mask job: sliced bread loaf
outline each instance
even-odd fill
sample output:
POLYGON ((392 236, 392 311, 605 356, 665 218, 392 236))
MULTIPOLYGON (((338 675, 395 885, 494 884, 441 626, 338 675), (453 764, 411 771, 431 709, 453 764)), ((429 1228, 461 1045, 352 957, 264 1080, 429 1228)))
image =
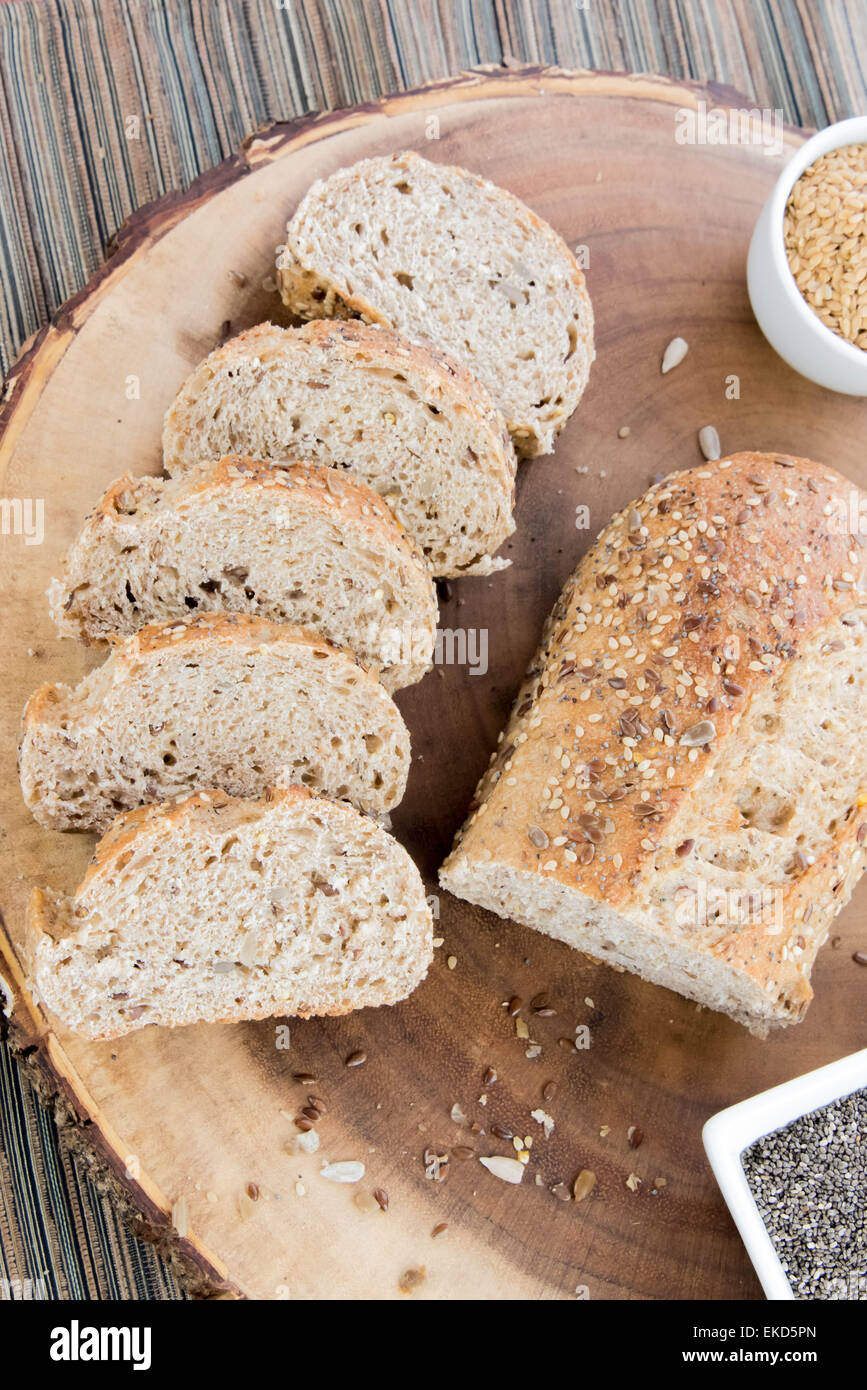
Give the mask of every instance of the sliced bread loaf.
POLYGON ((525 457, 552 451, 554 439, 581 399, 594 356, 592 308, 582 273, 571 251, 553 229, 510 193, 461 168, 436 165, 412 152, 364 160, 314 184, 292 216, 278 259, 278 282, 285 305, 303 318, 360 317, 369 322, 387 325, 413 340, 432 343, 465 363, 501 408, 519 454, 525 457))
POLYGON ((56 829, 105 830, 119 812, 209 787, 246 797, 259 797, 270 787, 299 783, 372 813, 385 813, 401 801, 409 769, 410 739, 398 709, 378 680, 350 653, 307 631, 238 613, 148 627, 116 646, 106 662, 74 688, 45 684, 32 696, 24 712, 18 771, 25 800, 39 824, 56 829))
POLYGON ((214 611, 244 612, 310 629, 354 651, 368 664, 376 667, 389 691, 418 681, 431 664, 438 610, 431 577, 421 556, 378 495, 333 469, 295 464, 279 470, 247 459, 230 457, 192 470, 177 480, 123 477, 108 490, 84 525, 67 558, 64 577, 48 588, 52 615, 61 633, 91 642, 133 633, 149 624, 214 611))
POLYGON ((819 948, 864 868, 867 825, 867 548, 855 517, 867 515, 867 497, 832 469, 796 458, 746 453, 666 478, 610 522, 565 587, 463 830, 440 874, 444 888, 725 1013, 758 1032, 799 1021, 812 995, 810 973, 819 948))
POLYGON ((167 413, 163 433, 164 467, 173 475, 231 452, 280 463, 297 459, 345 468, 381 495, 417 543, 435 575, 488 574, 509 562, 491 555, 512 532, 515 456, 503 419, 486 392, 465 369, 437 352, 407 342, 389 331, 358 322, 317 322, 289 330, 265 322, 220 346, 190 376, 167 413))
POLYGON ((39 1000, 69 1028, 91 1039, 113 1039, 149 1024, 177 1026, 198 1022, 229 1022, 278 1015, 340 1014, 366 1006, 393 1003, 409 994, 425 976, 432 956, 432 921, 421 878, 409 855, 384 829, 349 807, 292 787, 255 802, 227 797, 222 791, 203 792, 173 804, 143 808, 119 817, 99 845, 82 883, 71 899, 36 890, 29 905, 28 940, 31 974, 39 1000))

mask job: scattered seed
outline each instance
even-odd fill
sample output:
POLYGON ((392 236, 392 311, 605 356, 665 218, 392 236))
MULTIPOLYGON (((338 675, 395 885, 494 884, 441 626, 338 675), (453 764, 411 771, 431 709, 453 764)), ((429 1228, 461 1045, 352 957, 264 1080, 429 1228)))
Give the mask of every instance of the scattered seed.
POLYGON ((525 1166, 519 1159, 500 1155, 493 1155, 485 1157, 480 1157, 479 1161, 492 1175, 505 1182, 516 1185, 522 1182, 525 1166))
POLYGON ((255 1182, 249 1182, 246 1187, 247 1194, 253 1202, 259 1200, 260 1192, 258 1186, 255 1182))
POLYGON ((631 1125, 627 1132, 628 1141, 630 1148, 637 1149, 642 1143, 644 1139, 644 1132, 637 1126, 631 1125))
POLYGON ((551 1189, 552 1194, 560 1201, 567 1202, 571 1201, 571 1194, 569 1188, 564 1182, 560 1181, 554 1185, 551 1189))
POLYGON ((365 1171, 365 1164, 359 1161, 347 1161, 325 1164, 320 1170, 320 1176, 329 1181, 341 1183, 356 1183, 363 1178, 365 1171))
POLYGON ((576 1202, 581 1202, 590 1194, 595 1187, 597 1182, 596 1174, 591 1170, 583 1169, 575 1179, 573 1185, 573 1197, 576 1202))
POLYGON ((558 1039, 558 1045, 563 1049, 569 1052, 574 1053, 578 1051, 577 1047, 573 1039, 568 1037, 562 1037, 558 1039))
POLYGON ((465 1161, 475 1156, 475 1152, 469 1145, 457 1145, 452 1148, 451 1155, 455 1160, 461 1161, 465 1161))
POLYGON ((448 1227, 446 1222, 441 1222, 435 1226, 431 1232, 431 1236, 434 1240, 440 1237, 447 1231, 448 1227))
POLYGON ((373 1195, 382 1212, 388 1212, 390 1203, 388 1192, 382 1188, 378 1188, 373 1190, 373 1195))
POLYGON ((428 1146, 424 1152, 423 1158, 425 1177, 429 1180, 437 1182, 444 1181, 447 1175, 449 1162, 449 1156, 447 1152, 438 1152, 428 1146))
POLYGON ((721 456, 721 446, 719 436, 715 426, 705 426, 699 431, 698 440, 701 451, 705 459, 709 461, 718 460, 721 456))
POLYGON ((515 1017, 523 1006, 523 999, 518 996, 512 996, 508 1003, 508 1013, 510 1017, 515 1017))
POLYGON ((855 963, 862 966, 867 966, 867 951, 857 951, 853 953, 852 959, 855 963))
POLYGON ((287 1149, 292 1154, 300 1153, 311 1154, 317 1152, 320 1146, 320 1138, 318 1132, 312 1128, 299 1133, 288 1142, 287 1149))
POLYGON ((401 1275, 398 1281, 398 1286, 401 1292, 406 1293, 411 1293, 423 1283, 425 1278, 425 1271, 422 1267, 421 1269, 408 1269, 401 1275))
POLYGON ((495 1084, 499 1076, 493 1067, 488 1067, 485 1072, 483 1078, 483 1084, 485 1087, 489 1087, 495 1084))
POLYGON ((545 1139, 549 1138, 555 1127, 555 1122, 552 1116, 542 1109, 538 1108, 531 1111, 531 1116, 538 1124, 542 1126, 545 1139))
POLYGON ((293 1079, 297 1082, 306 1086, 316 1084, 316 1077, 309 1073, 305 1072, 297 1072, 293 1074, 293 1079))
POLYGON ((513 1131, 504 1125, 498 1123, 491 1126, 491 1133, 496 1137, 504 1141, 509 1141, 513 1139, 513 1131))
POLYGON ((556 1096, 558 1088, 557 1083, 553 1081, 549 1081, 542 1087, 542 1098, 546 1103, 550 1103, 556 1096))
POLYGON ((367 1060, 367 1053, 362 1050, 352 1052, 346 1059, 345 1064, 348 1068, 353 1068, 361 1066, 365 1064, 367 1060))
POLYGON ((688 343, 681 337, 674 337, 664 351, 661 367, 662 374, 666 374, 681 363, 684 359, 688 351, 688 343))

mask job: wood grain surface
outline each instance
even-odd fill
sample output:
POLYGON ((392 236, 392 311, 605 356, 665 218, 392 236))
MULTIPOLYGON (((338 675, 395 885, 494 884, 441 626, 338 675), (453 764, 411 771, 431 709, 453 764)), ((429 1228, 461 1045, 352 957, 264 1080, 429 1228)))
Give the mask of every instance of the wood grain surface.
POLYGON ((764 342, 749 312, 743 271, 751 227, 785 157, 803 136, 787 130, 782 153, 771 157, 758 145, 678 145, 677 111, 738 98, 648 78, 527 70, 476 74, 364 107, 265 131, 188 193, 137 214, 102 273, 35 340, 9 379, 0 424, 0 494, 45 500, 44 543, 4 536, 0 591, 4 677, 0 699, 0 869, 7 934, 2 946, 10 1035, 46 1090, 73 1112, 119 1197, 150 1235, 193 1267, 200 1288, 260 1298, 575 1298, 757 1298, 760 1289, 702 1154, 700 1126, 716 1109, 864 1045, 866 976, 850 958, 865 943, 863 887, 843 916, 815 971, 816 999, 804 1024, 766 1042, 670 994, 438 893, 435 878, 561 584, 604 521, 658 473, 699 463, 697 429, 714 423, 727 453, 746 448, 789 451, 829 462, 867 487, 864 402, 831 395, 793 375, 764 342), (441 606, 441 626, 486 634, 487 670, 445 663, 399 699, 415 749, 408 794, 393 822, 438 900, 440 947, 427 982, 402 1006, 337 1019, 291 1023, 291 1049, 278 1048, 278 1022, 140 1033, 116 1043, 92 1046, 49 1022, 29 997, 17 957, 27 893, 34 883, 72 889, 92 852, 93 838, 43 832, 26 816, 14 772, 18 720, 27 696, 42 679, 74 681, 101 658, 53 635, 43 593, 88 508, 121 471, 158 472, 161 417, 182 379, 225 333, 280 314, 271 271, 287 216, 313 179, 362 156, 410 147, 439 162, 461 162, 513 190, 589 256, 588 282, 596 313, 598 356, 585 399, 552 456, 522 466, 510 570, 491 579, 454 581, 441 606), (534 1137, 523 1185, 505 1186, 472 1158, 451 1158, 438 1182, 425 1175, 424 1152, 514 1153, 491 1129, 534 1137), (318 1176, 322 1158, 364 1160, 363 1192, 388 1191, 387 1214, 318 1176), (319 1156, 291 1155, 292 1119, 311 1091, 326 1101, 319 1156), (598 1175, 594 1193, 580 1204, 556 1196, 584 1168, 598 1175), (660 355, 676 333, 690 342, 687 361, 663 379, 660 355), (519 995, 530 1038, 522 1040, 503 1002, 519 995), (559 1044, 587 1024, 591 1046, 575 1053, 559 1044), (185 1197, 190 1230, 173 1230, 171 1209, 185 1197), (542 1106, 556 1121, 549 1139, 529 1112, 542 1106), (555 1013, 534 1014, 529 1002, 544 990, 555 1013), (347 1069, 347 1055, 365 1050, 366 1064, 347 1069), (628 1127, 644 1131, 640 1148, 629 1147, 628 1127), (589 528, 575 526, 581 506, 589 508, 589 528), (469 1123, 450 1118, 457 1102, 469 1123))

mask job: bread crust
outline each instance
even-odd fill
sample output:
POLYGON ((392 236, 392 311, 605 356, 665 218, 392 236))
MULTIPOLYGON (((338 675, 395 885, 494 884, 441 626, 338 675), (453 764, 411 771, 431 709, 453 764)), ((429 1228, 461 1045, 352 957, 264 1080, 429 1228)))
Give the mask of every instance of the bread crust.
POLYGON ((186 475, 181 479, 167 481, 137 479, 128 473, 111 485, 88 517, 114 521, 119 510, 118 503, 128 489, 149 481, 157 484, 162 493, 162 500, 169 499, 180 508, 189 500, 215 489, 232 487, 303 488, 312 505, 328 514, 336 505, 369 532, 393 544, 426 573, 424 558, 402 524, 379 495, 365 484, 334 469, 301 461, 292 462, 277 470, 267 463, 241 455, 227 455, 186 475))
MULTIPOLYGON (((500 864, 548 878, 628 917, 635 913, 651 879, 690 838, 689 808, 699 783, 725 766, 726 748, 753 703, 779 682, 800 653, 866 600, 867 558, 864 539, 832 521, 857 505, 864 516, 867 496, 837 472, 803 458, 747 452, 666 478, 610 521, 568 582, 551 616, 508 723, 441 875, 445 887, 475 866, 500 864), (583 835, 555 846, 557 835, 572 834, 581 814, 606 820, 606 834, 586 864, 574 862, 583 835), (667 708, 672 725, 668 742, 650 741, 667 708), (544 789, 554 781, 555 810, 536 815, 544 789), (630 757, 624 745, 632 709, 646 729, 632 729, 630 757), (704 722, 714 729, 708 743, 692 743, 704 722), (577 771, 586 780, 569 791, 562 784, 577 771)), ((838 825, 831 846, 782 889, 785 926, 801 943, 795 955, 759 922, 723 936, 707 949, 757 984, 775 1023, 799 1018, 811 995, 809 972, 818 949, 863 868, 867 794, 838 825)))

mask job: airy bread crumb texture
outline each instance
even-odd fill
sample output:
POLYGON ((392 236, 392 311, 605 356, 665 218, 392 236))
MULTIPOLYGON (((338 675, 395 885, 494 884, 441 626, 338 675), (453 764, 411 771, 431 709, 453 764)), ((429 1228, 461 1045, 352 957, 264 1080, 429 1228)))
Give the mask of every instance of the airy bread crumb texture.
POLYGON ((119 812, 212 786, 238 796, 259 797, 270 787, 299 783, 373 813, 385 813, 401 801, 409 769, 410 741, 401 715, 383 687, 355 656, 308 632, 239 613, 148 627, 114 648, 106 663, 74 687, 45 684, 30 699, 23 718, 19 771, 24 798, 38 823, 57 830, 105 830, 119 812))
POLYGON ((278 469, 241 457, 225 457, 172 480, 124 477, 111 487, 87 519, 66 560, 64 576, 49 585, 50 612, 61 634, 91 642, 129 635, 147 625, 208 612, 240 612, 317 631, 376 667, 388 691, 417 682, 431 666, 437 623, 437 604, 431 576, 420 553, 378 495, 334 469, 296 464, 278 469))
POLYGON ((810 973, 817 953, 864 868, 867 830, 867 552, 865 538, 851 517, 867 515, 866 496, 832 469, 790 456, 746 453, 666 478, 610 522, 565 587, 454 850, 441 870, 441 884, 456 894, 730 1015, 757 1033, 800 1020, 812 996, 810 973))
POLYGON ((298 1015, 341 1014, 357 1008, 393 1003, 407 996, 425 976, 432 956, 432 920, 419 872, 403 848, 378 825, 350 808, 292 787, 257 801, 233 799, 218 791, 200 793, 171 806, 146 808, 119 818, 102 841, 81 886, 71 899, 36 890, 29 909, 28 938, 32 983, 39 1000, 69 1028, 93 1040, 115 1038, 150 1024, 169 1026, 298 1015))
POLYGON ((278 282, 285 305, 304 319, 359 316, 368 322, 387 325, 414 341, 433 344, 466 364, 502 410, 520 456, 552 452, 555 439, 583 395, 594 356, 592 308, 582 272, 572 252, 552 228, 511 194, 460 167, 436 165, 413 152, 364 160, 312 185, 292 217, 278 261, 278 282))
POLYGON ((516 460, 505 422, 486 391, 460 365, 437 352, 405 341, 387 330, 358 322, 316 322, 291 330, 264 322, 222 345, 193 371, 166 415, 163 435, 164 467, 173 475, 227 454, 242 454, 279 464, 297 459, 346 469, 381 495, 418 545, 435 575, 442 577, 492 573, 509 562, 492 556, 514 529, 512 514, 516 460))

